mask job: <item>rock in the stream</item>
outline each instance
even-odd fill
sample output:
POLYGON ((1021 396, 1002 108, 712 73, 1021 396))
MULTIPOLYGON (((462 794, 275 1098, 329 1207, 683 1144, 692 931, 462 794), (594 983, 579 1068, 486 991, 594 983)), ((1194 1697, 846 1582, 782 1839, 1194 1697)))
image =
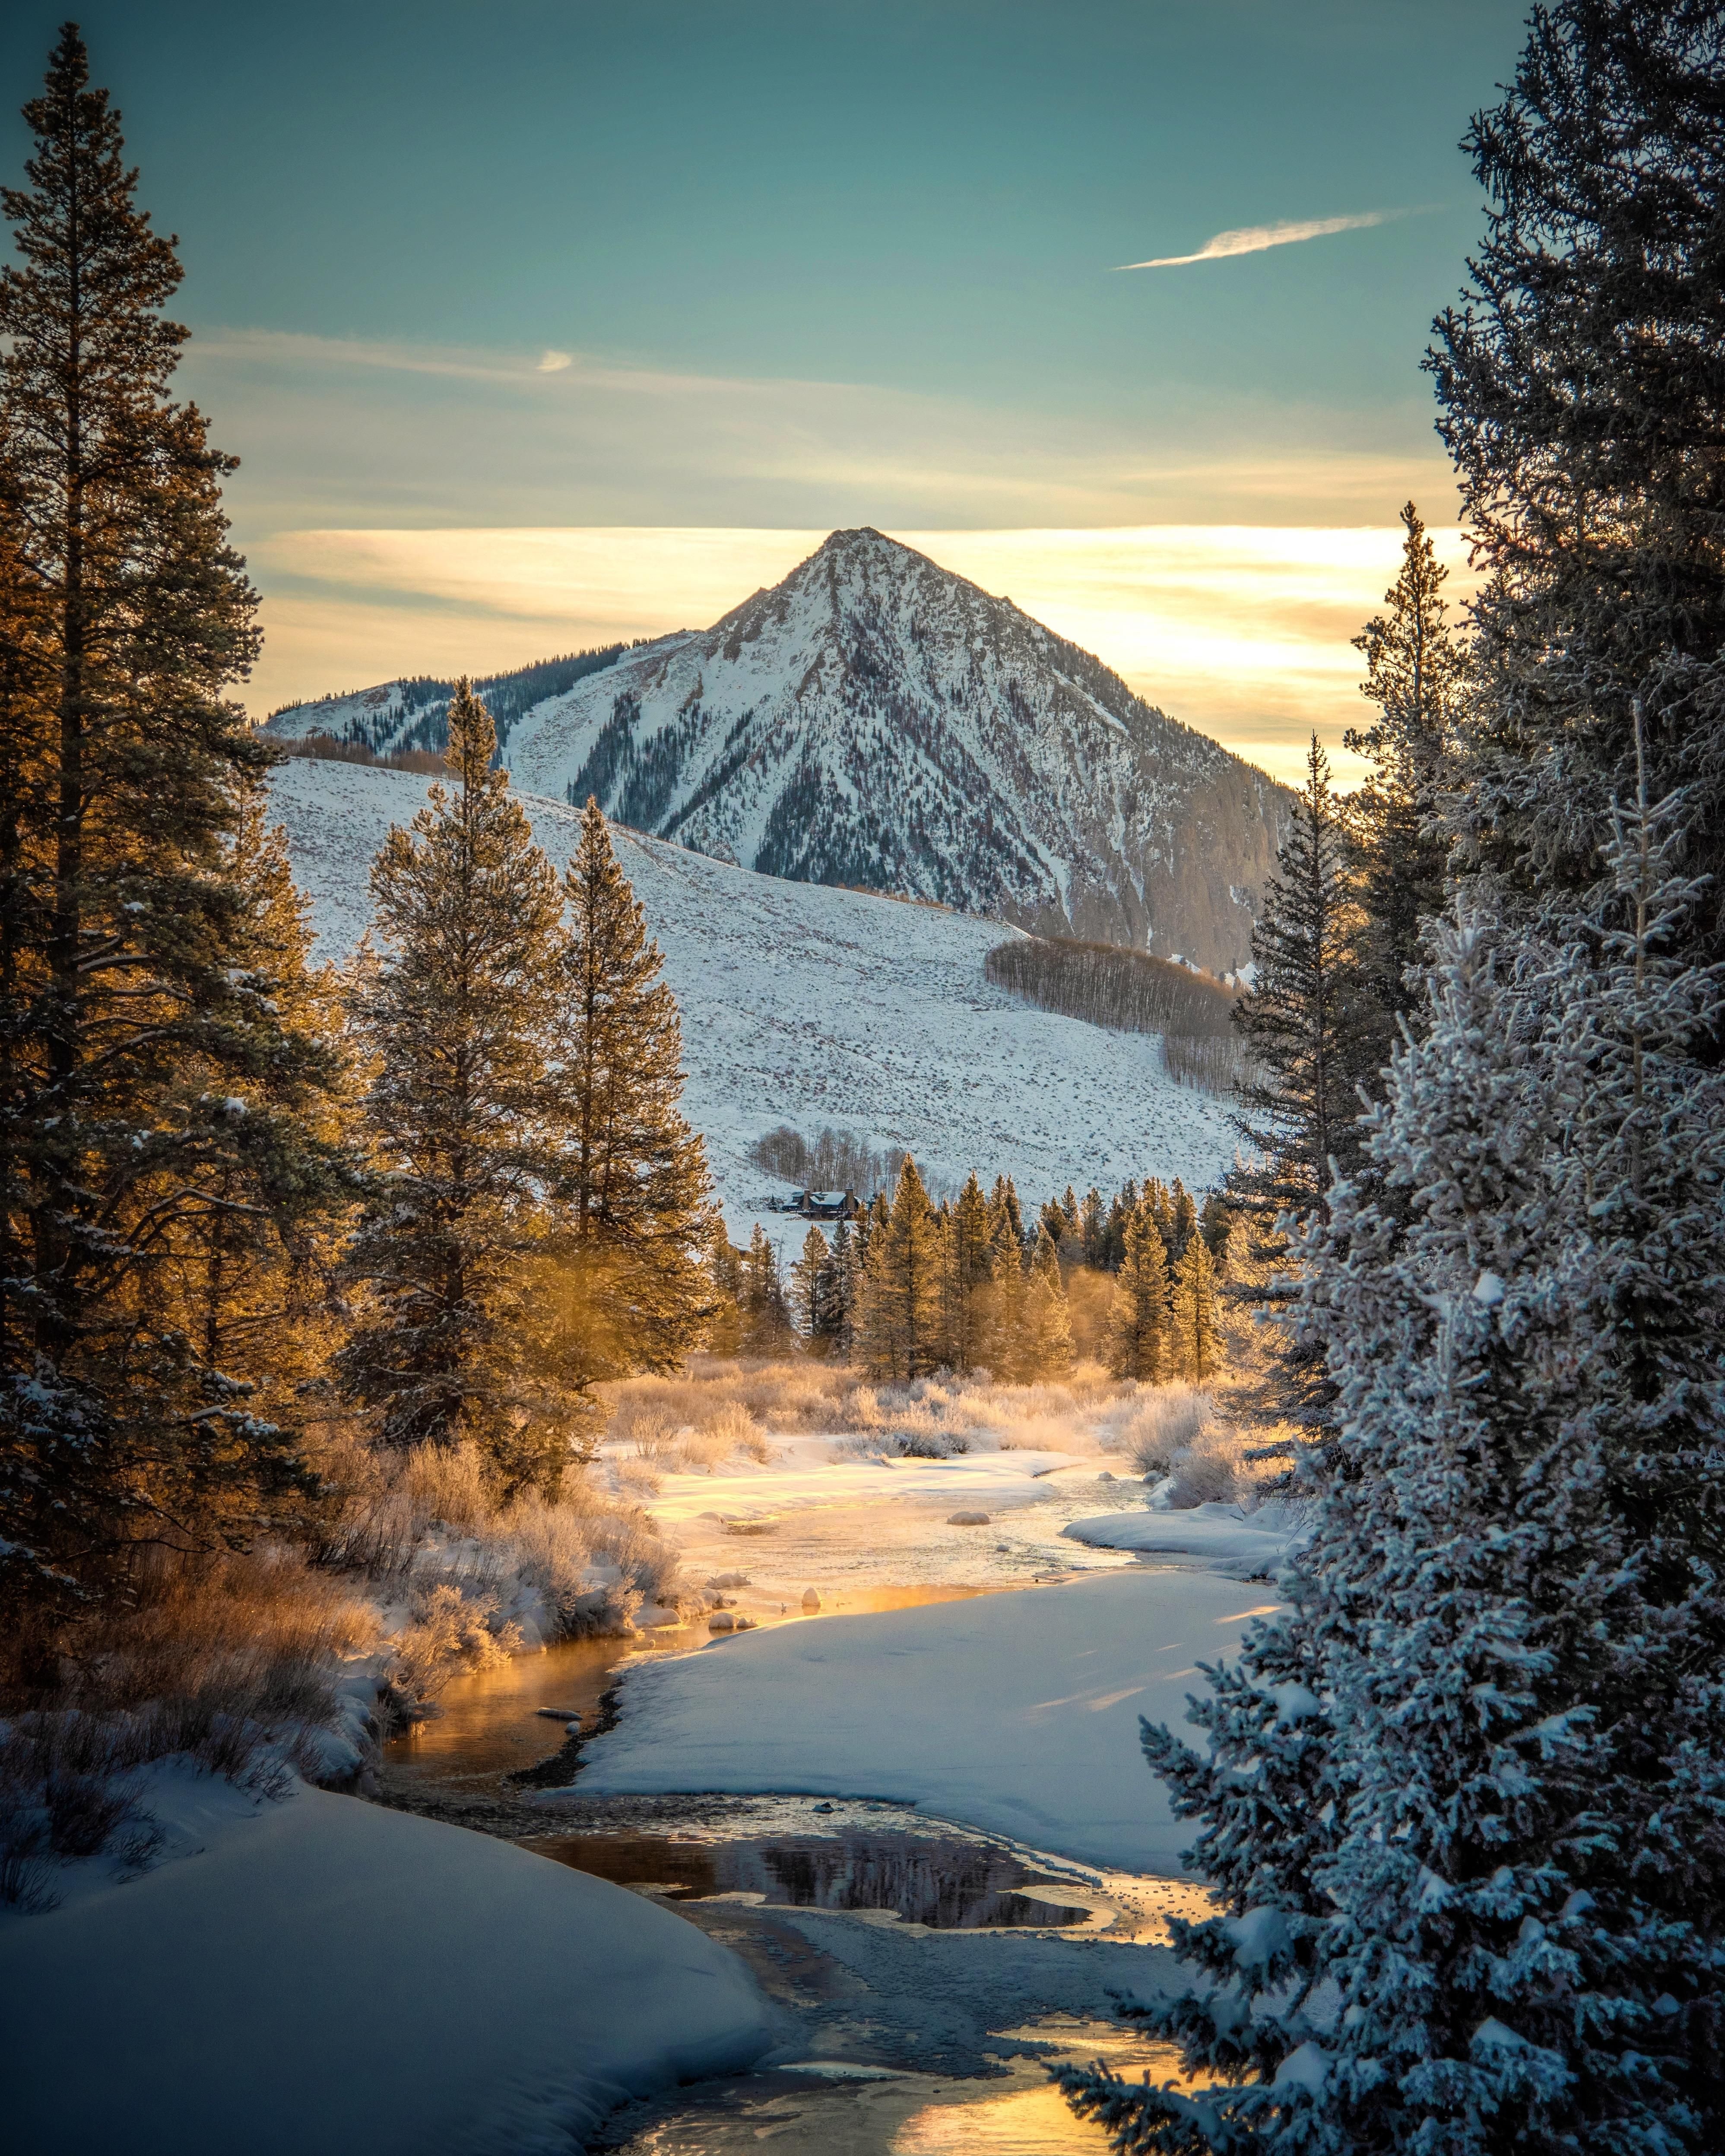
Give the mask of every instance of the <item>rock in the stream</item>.
POLYGON ((709 1631, 714 1633, 730 1633, 737 1628, 737 1620, 729 1610, 720 1609, 711 1615, 708 1620, 709 1631))
POLYGON ((801 1606, 805 1612, 811 1614, 818 1613, 823 1607, 822 1599, 818 1590, 811 1587, 805 1590, 801 1599, 801 1606))
POLYGON ((985 1512, 976 1511, 961 1511, 948 1516, 947 1524, 960 1526, 979 1526, 990 1524, 990 1516, 985 1512))
POLYGON ((581 1721, 581 1713, 579 1710, 559 1708, 552 1707, 542 1707, 535 1711, 536 1717, 552 1719, 578 1727, 581 1721))

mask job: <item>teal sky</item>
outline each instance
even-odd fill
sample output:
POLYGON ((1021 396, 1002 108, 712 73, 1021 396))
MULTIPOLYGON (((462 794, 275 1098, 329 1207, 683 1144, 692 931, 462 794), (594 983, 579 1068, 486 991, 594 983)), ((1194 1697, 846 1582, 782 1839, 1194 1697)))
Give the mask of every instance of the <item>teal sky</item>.
MULTIPOLYGON (((1409 490, 1452 519, 1420 353, 1481 227, 1477 191, 1455 146, 1470 116, 1513 69, 1524 11, 1504 0, 1185 0, 689 4, 491 0, 491 4, 102 0, 80 11, 96 79, 112 87, 157 223, 179 234, 187 273, 180 309, 198 335, 185 378, 244 465, 230 500, 267 596, 310 600, 306 531, 601 526, 1021 530, 1158 525, 1387 526, 1409 490), (1118 273, 1112 264, 1194 252, 1224 229, 1386 213, 1416 213, 1226 259, 1118 273)), ((25 143, 14 110, 37 83, 60 10, 14 0, 0 32, 8 91, 0 162, 15 177, 25 143)), ((414 608, 424 594, 375 588, 370 600, 414 608)))

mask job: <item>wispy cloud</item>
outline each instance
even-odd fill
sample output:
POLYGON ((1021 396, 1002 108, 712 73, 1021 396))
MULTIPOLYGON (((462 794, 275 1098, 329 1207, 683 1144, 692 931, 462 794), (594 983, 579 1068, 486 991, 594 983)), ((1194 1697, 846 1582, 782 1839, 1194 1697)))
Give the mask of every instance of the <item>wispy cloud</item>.
POLYGON ((537 364, 536 371, 542 373, 558 372, 570 368, 574 363, 573 354, 552 349, 544 351, 537 364))
POLYGON ((1410 208, 1358 213, 1325 218, 1280 221, 1271 224, 1224 230, 1214 235, 1195 253, 1114 266, 1122 271, 1177 266, 1252 254, 1347 231, 1373 227, 1423 213, 1410 208))

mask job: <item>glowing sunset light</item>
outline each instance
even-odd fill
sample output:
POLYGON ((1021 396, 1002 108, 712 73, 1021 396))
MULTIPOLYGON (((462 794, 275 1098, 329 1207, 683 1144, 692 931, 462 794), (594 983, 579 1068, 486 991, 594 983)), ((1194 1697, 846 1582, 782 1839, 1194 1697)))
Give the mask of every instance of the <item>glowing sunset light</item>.
MULTIPOLYGON (((1349 643, 1395 575, 1402 534, 1395 526, 1347 527, 1154 525, 1101 530, 896 530, 890 533, 1099 655, 1151 701, 1283 778, 1296 776, 1304 741, 1314 726, 1333 750, 1358 715, 1358 656, 1349 643)), ((282 589, 265 608, 290 661, 259 668, 255 707, 425 670, 492 671, 560 649, 707 626, 757 588, 776 583, 826 537, 824 529, 589 526, 466 530, 295 531, 279 535, 262 552, 282 589)), ((1452 526, 1432 532, 1458 603, 1471 589, 1461 534, 1452 526)))

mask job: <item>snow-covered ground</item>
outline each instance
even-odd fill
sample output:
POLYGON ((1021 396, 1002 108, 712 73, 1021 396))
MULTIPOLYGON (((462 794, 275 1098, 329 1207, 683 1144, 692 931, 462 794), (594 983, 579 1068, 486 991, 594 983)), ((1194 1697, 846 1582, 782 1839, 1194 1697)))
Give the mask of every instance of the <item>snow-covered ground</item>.
POLYGON ((699 1651, 632 1667, 622 1687, 619 1724, 589 1746, 579 1794, 764 1790, 907 1800, 943 1819, 977 1825, 1059 1856, 1143 1872, 1173 1875, 1194 1830, 1176 1821, 1138 1749, 1137 1717, 1180 1724, 1189 1694, 1204 1688, 1199 1665, 1234 1655, 1246 1620, 1276 1606, 1272 1594, 1203 1570, 1135 1567, 1098 1578, 884 1614, 833 1618, 747 1634, 699 1651))
POLYGON ((1273 1577, 1300 1529, 1274 1502, 1249 1515, 1237 1504, 1212 1502, 1184 1510, 1112 1510, 1098 1517, 1074 1519, 1062 1527, 1064 1536, 1091 1548, 1151 1556, 1186 1558, 1245 1577, 1273 1577))
POLYGON ((661 1905, 484 1835, 301 1786, 284 1802, 262 1804, 206 1776, 157 1774, 146 1799, 169 1830, 169 1861, 121 1886, 98 1866, 59 1911, 0 1921, 0 2028, 4 2028, 4 2141, 17 2156, 293 2156, 362 2149, 367 2156, 567 2156, 615 2104, 698 2076, 739 2070, 769 2051, 779 2025, 740 1959, 661 1905))
MULTIPOLYGON (((1027 1199, 1152 1174, 1199 1188, 1215 1184, 1234 1157, 1235 1140, 1223 1102, 1168 1080, 1155 1037, 1113 1032, 1025 1005, 984 979, 985 952, 1013 931, 934 907, 764 876, 618 829, 618 852, 661 948, 682 1014, 689 1117, 704 1135, 732 1238, 745 1242, 757 1219, 788 1255, 807 1233, 803 1224, 764 1209, 779 1189, 747 1160, 749 1142, 783 1122, 812 1139, 826 1126, 911 1150, 937 1184, 956 1187, 968 1172, 1011 1174, 1027 1199)), ((389 769, 295 759, 272 777, 272 802, 288 833, 296 880, 311 901, 322 953, 341 957, 352 948, 369 921, 368 865, 392 824, 410 821, 430 782, 389 769)), ((560 866, 569 858, 579 816, 561 802, 522 795, 539 843, 560 866)))

